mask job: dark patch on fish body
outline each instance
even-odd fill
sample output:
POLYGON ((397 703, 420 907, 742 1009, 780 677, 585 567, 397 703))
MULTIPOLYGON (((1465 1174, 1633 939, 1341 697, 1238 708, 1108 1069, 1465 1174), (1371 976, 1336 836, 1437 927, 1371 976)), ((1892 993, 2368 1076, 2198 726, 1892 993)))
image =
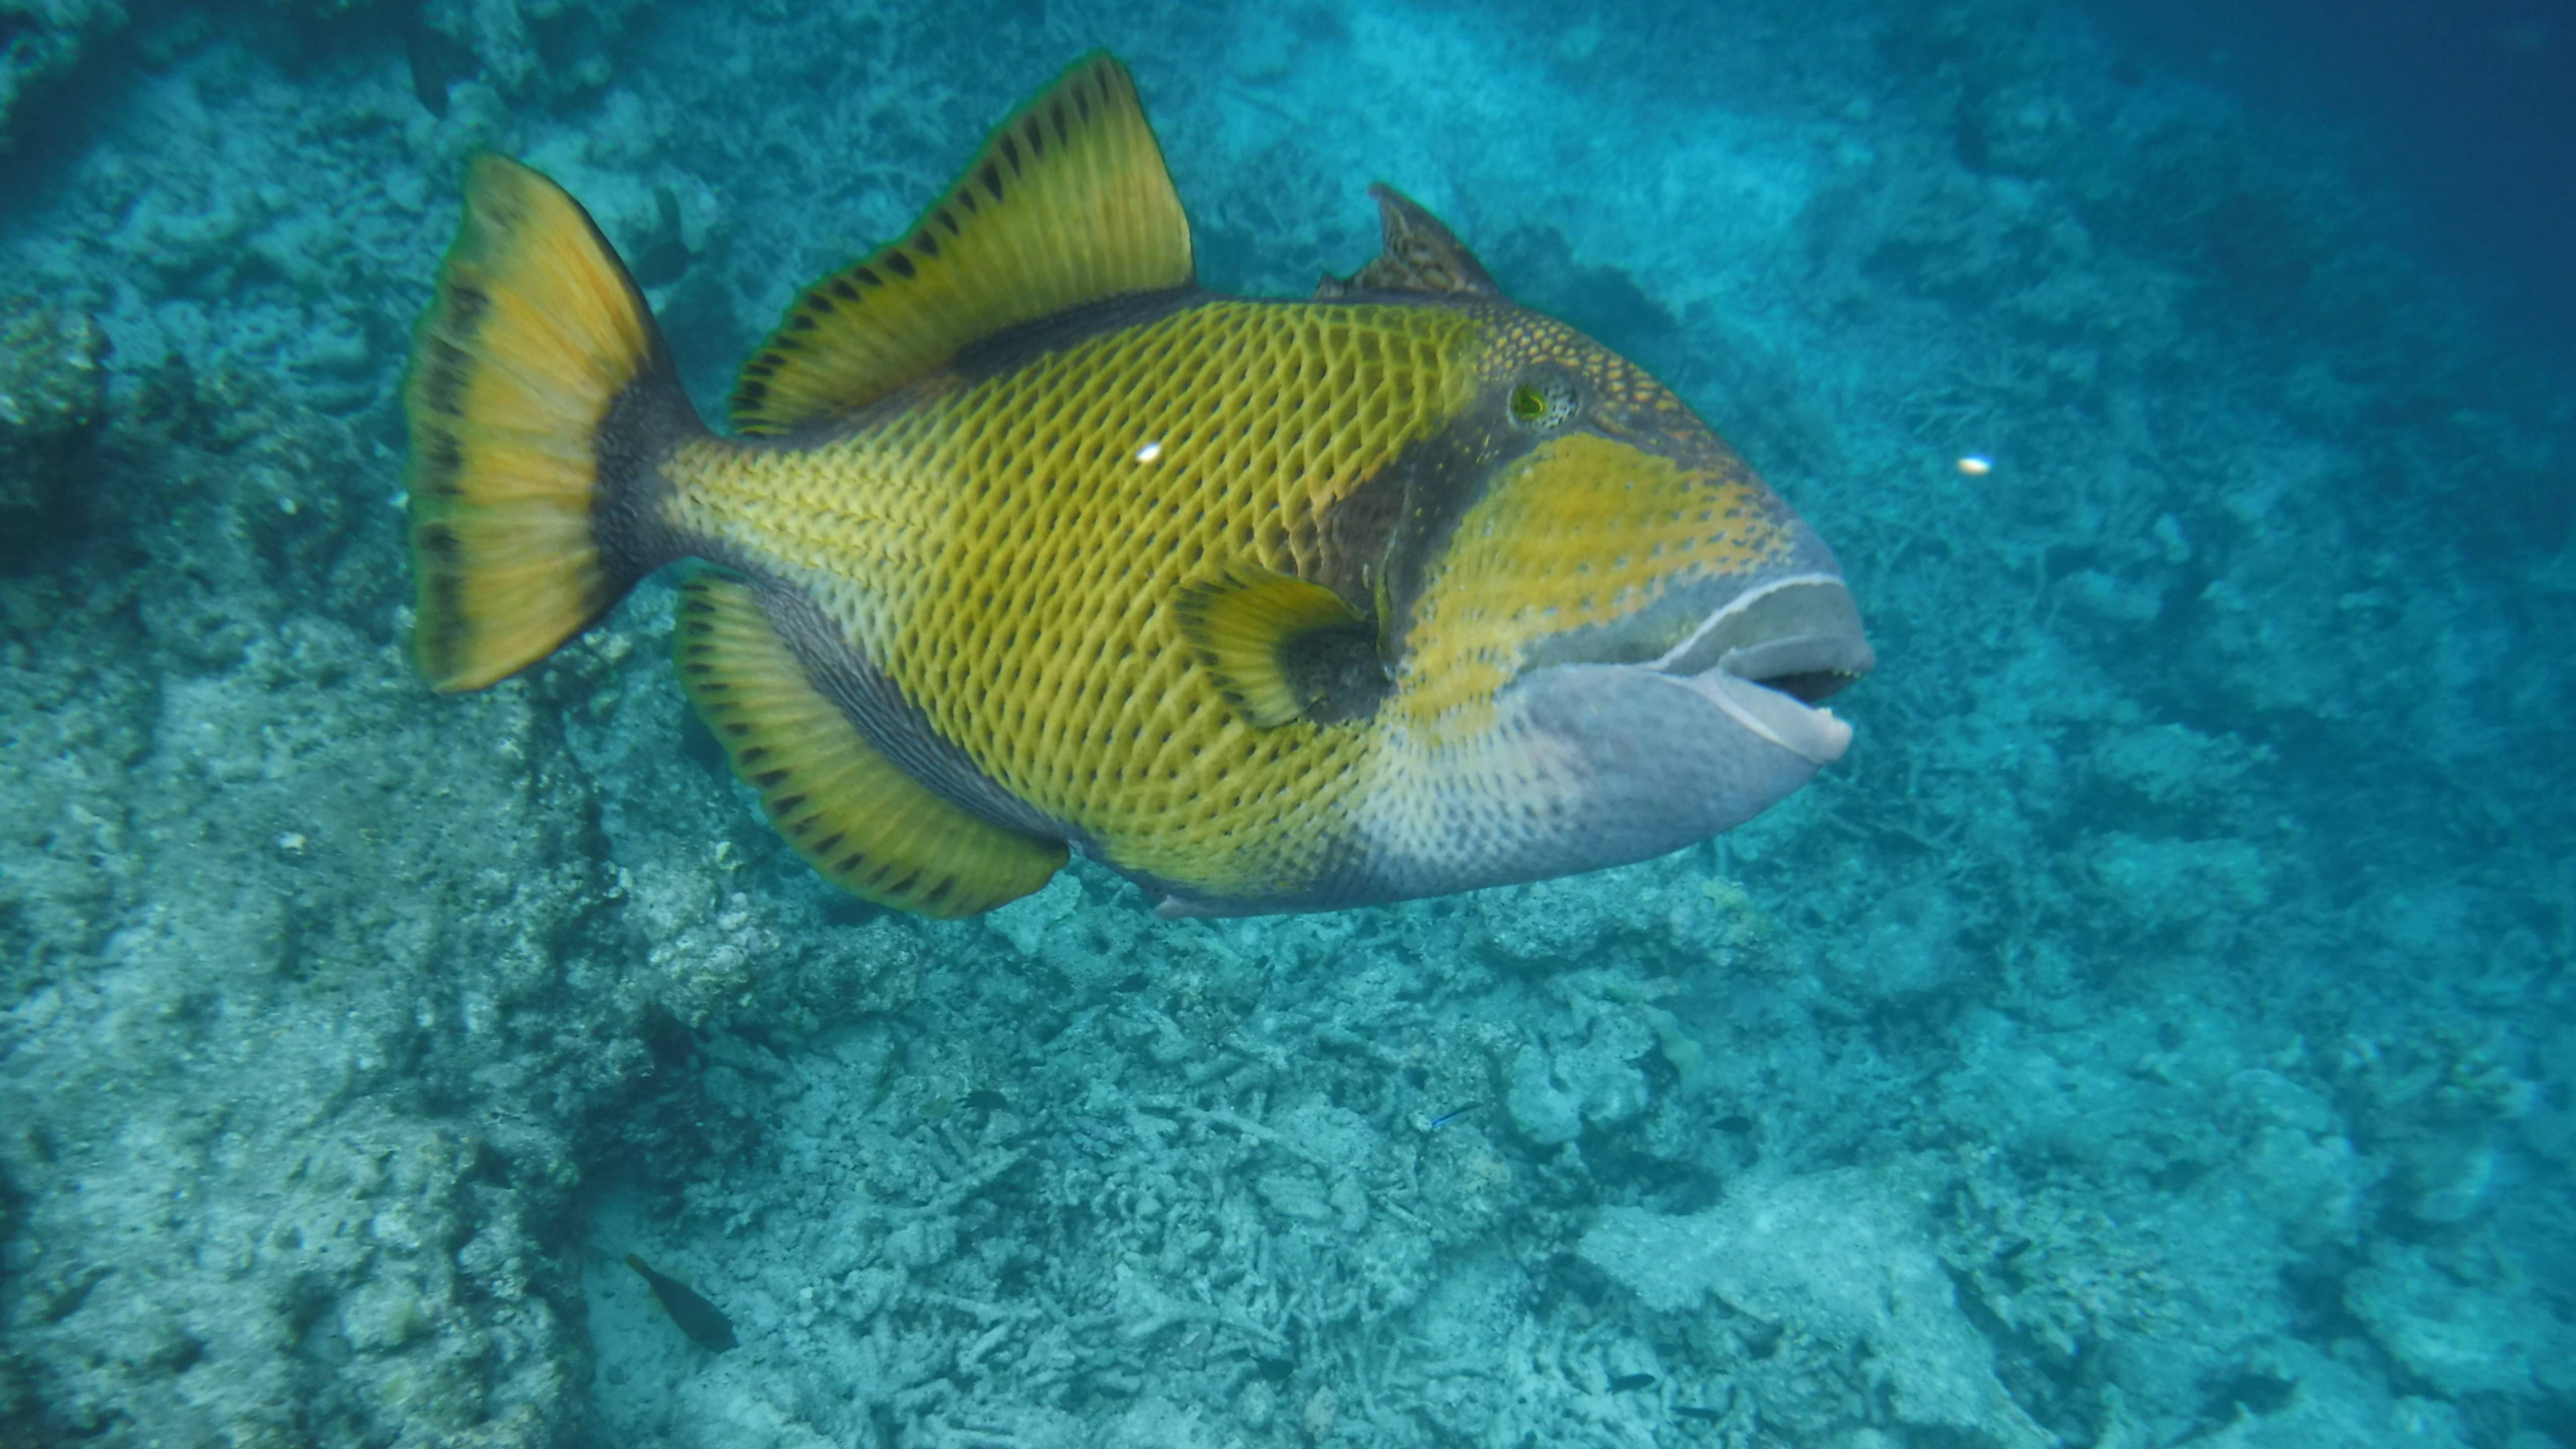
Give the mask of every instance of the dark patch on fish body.
POLYGON ((1353 496, 1361 503, 1347 531, 1352 555, 1380 562, 1388 616, 1384 633, 1398 659, 1429 569, 1441 553, 1457 523, 1481 496, 1498 466, 1527 452, 1537 441, 1508 428, 1500 396, 1484 396, 1449 420, 1438 432, 1403 449, 1389 465, 1353 496), (1365 530, 1382 521, 1387 532, 1375 539, 1365 530))
POLYGON ((1220 301, 1240 300, 1197 288, 1183 288, 1115 297, 1027 323, 973 343, 958 354, 945 370, 957 382, 971 385, 1015 373, 1046 354, 1061 351, 1099 336, 1147 325, 1178 312, 1220 301))
POLYGON ((691 430, 692 420, 672 412, 664 400, 682 387, 674 360, 657 336, 633 379, 615 395, 602 419, 594 445, 601 485, 593 498, 590 515, 602 567, 615 591, 623 592, 655 569, 679 545, 665 519, 671 487, 657 465, 691 430))
POLYGON ((1365 620, 1359 623, 1311 631, 1292 640, 1283 650, 1282 666, 1304 697, 1314 700, 1304 712, 1308 719, 1328 726, 1367 718, 1387 692, 1390 681, 1380 653, 1377 621, 1365 620))

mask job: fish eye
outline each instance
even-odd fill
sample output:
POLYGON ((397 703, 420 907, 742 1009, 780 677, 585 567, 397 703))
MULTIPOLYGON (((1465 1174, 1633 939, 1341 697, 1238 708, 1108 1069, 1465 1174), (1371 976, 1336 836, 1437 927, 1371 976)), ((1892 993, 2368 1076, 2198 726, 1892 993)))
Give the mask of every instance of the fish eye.
POLYGON ((1507 407, 1514 424, 1533 429, 1552 429, 1564 423, 1573 413, 1576 399, 1573 387, 1563 379, 1539 378, 1522 381, 1514 386, 1507 400, 1507 407))

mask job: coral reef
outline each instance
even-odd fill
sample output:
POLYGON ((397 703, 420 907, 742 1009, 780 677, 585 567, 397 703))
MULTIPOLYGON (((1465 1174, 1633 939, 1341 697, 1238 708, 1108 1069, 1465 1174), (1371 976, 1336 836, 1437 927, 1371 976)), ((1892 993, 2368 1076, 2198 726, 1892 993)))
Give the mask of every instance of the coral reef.
POLYGON ((0 0, 0 137, 53 139, 1 153, 0 416, 0 1445, 1244 1446, 1509 1444, 2570 1449, 2576 1416, 2576 991, 2565 639, 2576 626, 2576 413, 2414 262, 2343 159, 2108 49, 2067 14, 1990 0, 1612 7, 944 7, 298 2, 229 15, 0 0), (1136 890, 1087 865, 977 922, 893 919, 833 894, 776 839, 671 684, 660 583, 540 669, 477 697, 429 698, 407 660, 399 371, 470 150, 501 146, 567 179, 636 267, 696 395, 710 400, 798 284, 904 224, 991 120, 1084 47, 1111 44, 1135 66, 1218 286, 1297 293, 1375 244, 1363 185, 1383 175, 1442 212, 1520 296, 1565 313, 1672 379, 1840 548, 1888 667, 1840 701, 1859 742, 1809 793, 1727 840, 1603 875, 1324 918, 1159 922, 1136 890), (739 1338, 716 1354, 678 1330, 622 1261, 632 1251, 706 1295, 739 1338))
POLYGON ((41 511, 71 487, 74 458, 105 418, 108 341, 95 319, 83 313, 44 308, 24 297, 0 297, 0 515, 41 511))
POLYGON ((1925 1225, 1919 1174, 1893 1190, 1869 1169, 1845 1169, 1786 1179, 1740 1178, 1720 1207, 1684 1218, 1628 1208, 1606 1209, 1580 1242, 1579 1253, 1658 1313, 1680 1317, 1674 1337, 1688 1333, 1687 1320, 1712 1296, 1733 1316, 1718 1332, 1765 1344, 1764 1365, 1747 1388, 1781 1421, 1783 1402, 1805 1395, 1823 1399, 1806 1427, 1822 1431, 1855 1416, 1850 1406, 1884 1394, 1894 1423, 1969 1435, 2001 1446, 2041 1446, 2057 1442, 2013 1400, 1995 1373, 1992 1348, 1958 1304, 1952 1281, 1925 1225))
POLYGON ((113 0, 0 0, 0 152, 8 148, 12 125, 31 103, 46 100, 47 92, 67 80, 91 43, 124 27, 127 11, 113 0))

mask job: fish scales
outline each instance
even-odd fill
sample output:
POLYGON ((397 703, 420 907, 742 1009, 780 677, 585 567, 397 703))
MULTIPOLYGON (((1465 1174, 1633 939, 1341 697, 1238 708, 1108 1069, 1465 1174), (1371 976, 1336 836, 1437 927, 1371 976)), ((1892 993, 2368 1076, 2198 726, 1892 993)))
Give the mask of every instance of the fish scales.
POLYGON ((975 383, 944 375, 921 384, 876 423, 818 441, 689 448, 672 467, 671 525, 786 573, 882 667, 929 723, 1006 791, 1102 845, 1119 867, 1174 878, 1209 858, 1228 863, 1219 888, 1313 878, 1355 827, 1332 803, 1371 780, 1371 737, 1301 721, 1258 731, 1231 713, 1157 601, 1198 571, 1236 561, 1310 578, 1353 571, 1332 555, 1325 522, 1334 506, 1461 408, 1484 348, 1472 317, 1442 310, 1341 303, 1209 300, 1134 327, 1116 327, 975 383))
POLYGON ((973 914, 1038 888, 1078 848, 1146 886, 1175 914, 1323 909, 1544 877, 1646 858, 1729 828, 1781 799, 1843 753, 1852 731, 1819 703, 1875 662, 1832 551, 1686 405, 1644 371, 1565 325, 1512 304, 1446 226, 1380 185, 1381 255, 1305 300, 1226 298, 1197 288, 1188 225, 1124 67, 1096 53, 1004 122, 911 233, 803 291, 733 390, 730 436, 699 421, 638 289, 577 202, 532 170, 490 155, 468 165, 466 215, 419 333, 408 391, 418 662, 440 690, 482 688, 538 661, 663 566, 686 562, 673 649, 683 688, 784 836, 826 876, 873 902, 942 917, 973 914))

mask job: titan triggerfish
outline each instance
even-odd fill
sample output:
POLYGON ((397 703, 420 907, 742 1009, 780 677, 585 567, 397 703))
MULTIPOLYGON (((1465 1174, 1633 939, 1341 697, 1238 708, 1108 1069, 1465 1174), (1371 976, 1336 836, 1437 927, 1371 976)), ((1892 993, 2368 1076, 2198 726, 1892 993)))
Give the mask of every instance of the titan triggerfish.
POLYGON ((1079 848, 1160 896, 1167 915, 1335 909, 1549 877, 1650 858, 1732 828, 1785 797, 1845 751, 1851 730, 1816 702, 1872 666, 1856 607, 1831 551, 1688 406, 1643 370, 1567 326, 1511 303, 1446 225, 1380 185, 1381 255, 1302 300, 1229 297, 1197 287, 1191 230, 1126 69, 1095 53, 1010 116, 907 234, 805 290, 733 387, 725 435, 699 420, 639 288, 582 207, 537 171, 488 152, 467 164, 463 220, 419 329, 408 387, 417 664, 439 691, 484 688, 546 657, 654 571, 684 561, 675 642, 681 684, 779 830, 820 872, 871 902, 940 917, 972 915, 1037 889, 1079 848))

